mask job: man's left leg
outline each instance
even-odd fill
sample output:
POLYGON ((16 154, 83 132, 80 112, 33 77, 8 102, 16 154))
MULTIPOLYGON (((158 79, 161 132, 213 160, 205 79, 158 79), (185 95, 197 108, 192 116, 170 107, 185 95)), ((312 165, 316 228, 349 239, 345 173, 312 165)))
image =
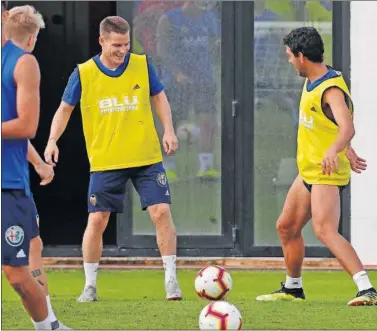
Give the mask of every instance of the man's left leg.
POLYGON ((131 179, 140 197, 142 209, 144 210, 148 209, 151 218, 156 228, 156 236, 157 242, 161 255, 165 272, 165 287, 167 300, 182 300, 182 294, 178 284, 176 273, 176 229, 171 214, 169 205, 171 202, 170 194, 171 194, 166 174, 162 163, 158 163, 153 165, 139 168, 131 179))
POLYGON ((46 299, 48 311, 48 317, 51 323, 52 330, 70 329, 58 320, 54 312, 50 299, 48 288, 47 278, 43 267, 42 260, 42 254, 43 244, 41 239, 39 235, 35 237, 30 241, 29 265, 29 269, 31 274, 35 281, 41 285, 43 289, 46 299))
POLYGON ((41 285, 43 289, 46 299, 48 311, 48 317, 51 323, 52 330, 67 329, 71 329, 67 327, 56 318, 51 302, 49 294, 47 278, 44 269, 42 262, 43 243, 40 237, 39 232, 39 217, 35 203, 32 197, 33 206, 34 204, 33 221, 32 226, 29 256, 29 269, 31 274, 35 281, 41 285))
POLYGON ((377 304, 377 292, 373 287, 365 270, 357 254, 352 246, 344 237, 339 234, 338 230, 340 218, 340 190, 338 186, 324 185, 313 185, 312 190, 312 216, 314 232, 319 240, 328 247, 343 267, 352 277, 359 290, 356 298, 347 303, 349 306, 370 305, 377 304))

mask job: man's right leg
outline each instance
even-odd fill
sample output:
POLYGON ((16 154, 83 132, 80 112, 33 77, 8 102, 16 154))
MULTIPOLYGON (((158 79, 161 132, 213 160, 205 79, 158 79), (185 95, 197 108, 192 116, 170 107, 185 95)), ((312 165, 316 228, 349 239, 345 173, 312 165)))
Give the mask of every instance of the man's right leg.
POLYGON ((10 284, 19 295, 26 310, 31 317, 36 329, 51 329, 51 324, 48 315, 47 303, 42 288, 34 280, 28 270, 31 230, 33 211, 33 204, 23 191, 17 190, 2 190, 1 199, 2 205, 1 212, 2 262, 3 270, 10 284))
POLYGON ((88 223, 83 238, 82 246, 84 265, 85 278, 86 280, 84 289, 77 301, 80 302, 92 302, 97 300, 97 274, 99 266, 99 262, 102 254, 103 244, 102 237, 108 223, 110 215, 110 212, 96 212, 89 214, 88 223))
POLYGON ((277 223, 277 230, 282 246, 285 263, 287 270, 286 280, 281 289, 271 294, 263 295, 257 297, 258 301, 294 300, 298 298, 304 299, 304 294, 302 288, 302 283, 301 272, 305 251, 304 242, 302 234, 302 230, 310 218, 311 195, 299 175, 293 183, 287 195, 283 209, 277 223))
POLYGON ((35 329, 46 330, 50 330, 52 329, 50 321, 48 317, 48 312, 46 300, 42 289, 33 279, 29 272, 28 266, 18 266, 3 265, 3 270, 10 284, 19 295, 26 310, 32 319, 35 329))
POLYGON ((88 210, 89 214, 88 223, 83 238, 82 248, 83 252, 84 268, 86 281, 84 289, 77 302, 92 302, 97 300, 97 274, 99 266, 99 262, 102 254, 103 243, 102 238, 108 223, 111 212, 123 212, 123 201, 126 187, 126 183, 128 179, 127 174, 124 170, 108 170, 110 171, 91 172, 88 196, 88 210))

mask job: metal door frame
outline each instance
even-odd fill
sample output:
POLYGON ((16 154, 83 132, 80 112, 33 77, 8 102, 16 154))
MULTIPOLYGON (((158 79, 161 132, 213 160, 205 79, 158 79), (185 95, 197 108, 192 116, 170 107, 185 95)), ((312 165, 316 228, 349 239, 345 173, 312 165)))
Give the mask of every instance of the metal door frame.
MULTIPOLYGON (((238 118, 236 122, 237 130, 242 132, 242 137, 239 138, 241 143, 249 142, 242 151, 242 155, 237 154, 236 165, 242 164, 240 171, 243 177, 243 187, 238 187, 238 195, 242 197, 237 199, 238 204, 236 210, 239 215, 237 219, 243 219, 243 228, 241 241, 243 256, 272 257, 283 257, 282 248, 279 246, 254 246, 254 211, 252 206, 254 206, 254 190, 253 173, 254 161, 252 160, 253 152, 253 133, 247 131, 254 127, 254 121, 253 117, 254 109, 254 70, 254 19, 251 24, 249 15, 252 4, 251 2, 243 2, 238 5, 236 11, 237 18, 236 20, 239 26, 236 30, 238 50, 236 50, 237 57, 241 57, 242 68, 236 67, 243 76, 242 83, 243 86, 239 88, 239 95, 242 113, 242 117, 238 118), (238 34, 241 29, 252 33, 252 35, 248 34, 246 38, 238 34)), ((333 66, 337 69, 342 71, 346 77, 349 77, 350 71, 350 2, 337 1, 333 1, 333 66)), ((341 205, 341 217, 340 230, 343 236, 350 241, 350 197, 349 186, 342 192, 341 205)), ((333 257, 332 253, 325 247, 316 246, 306 247, 305 257, 333 257)))

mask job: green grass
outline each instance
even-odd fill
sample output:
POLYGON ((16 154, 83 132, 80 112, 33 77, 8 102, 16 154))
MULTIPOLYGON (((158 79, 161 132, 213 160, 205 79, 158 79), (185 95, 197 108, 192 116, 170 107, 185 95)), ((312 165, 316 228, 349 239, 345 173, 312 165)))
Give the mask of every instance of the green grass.
MULTIPOLYGON (((98 279, 99 302, 85 304, 76 303, 76 299, 81 292, 84 280, 83 271, 60 271, 48 272, 50 290, 53 305, 58 316, 64 323, 76 329, 121 329, 125 330, 130 329, 198 329, 198 315, 207 302, 199 299, 193 289, 194 278, 196 271, 179 270, 179 277, 185 300, 178 302, 166 302, 164 298, 163 281, 163 271, 150 270, 138 271, 100 271, 98 279)), ((355 287, 349 276, 342 272, 304 272, 304 281, 307 299, 304 303, 261 303, 254 300, 258 294, 268 293, 277 288, 285 275, 281 272, 232 271, 234 286, 228 300, 238 307, 243 317, 243 329, 359 329, 377 329, 377 307, 347 307, 345 303, 356 295, 355 287)), ((19 299, 3 276, 2 281, 2 330, 30 329, 32 326, 28 317, 21 306, 19 299)), ((372 282, 377 283, 377 272, 369 272, 372 282)))

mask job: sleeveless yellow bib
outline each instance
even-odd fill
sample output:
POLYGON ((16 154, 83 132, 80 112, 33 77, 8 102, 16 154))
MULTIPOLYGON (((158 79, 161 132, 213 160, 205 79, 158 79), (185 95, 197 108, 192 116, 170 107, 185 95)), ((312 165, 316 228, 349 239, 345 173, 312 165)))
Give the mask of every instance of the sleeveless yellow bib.
POLYGON ((300 175, 304 181, 310 184, 347 185, 351 177, 350 168, 350 164, 346 156, 346 149, 338 154, 338 171, 330 175, 323 175, 321 165, 322 160, 330 146, 334 143, 338 135, 338 126, 325 115, 322 108, 322 99, 325 91, 332 87, 338 87, 348 96, 347 100, 350 111, 353 111, 352 103, 349 90, 345 81, 340 72, 338 76, 325 80, 312 90, 308 92, 306 79, 301 98, 300 107, 300 119, 298 133, 298 137, 297 162, 300 175))
POLYGON ((98 171, 128 168, 149 165, 162 161, 161 149, 153 118, 150 101, 149 77, 146 56, 130 54, 129 63, 123 74, 118 77, 111 77, 102 72, 92 58, 78 67, 79 71, 82 91, 81 98, 81 109, 84 133, 91 171, 98 171))

